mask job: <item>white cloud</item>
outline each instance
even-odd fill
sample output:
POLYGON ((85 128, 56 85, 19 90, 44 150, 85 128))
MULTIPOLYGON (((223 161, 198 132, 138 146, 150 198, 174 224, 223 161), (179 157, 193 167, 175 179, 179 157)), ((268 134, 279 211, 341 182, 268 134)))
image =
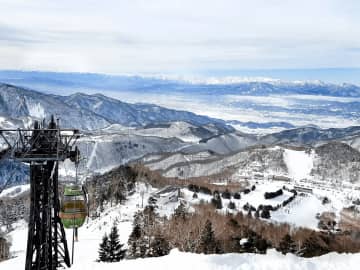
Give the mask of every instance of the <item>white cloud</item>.
POLYGON ((32 69, 66 71, 80 71, 114 73, 130 72, 134 73, 155 72, 186 73, 195 73, 210 69, 292 68, 329 67, 356 67, 360 61, 360 20, 358 14, 360 3, 355 0, 305 0, 301 1, 269 0, 238 1, 234 0, 148 0, 72 1, 68 0, 62 1, 40 0, 35 1, 15 0, 0 0, 0 69, 32 69))

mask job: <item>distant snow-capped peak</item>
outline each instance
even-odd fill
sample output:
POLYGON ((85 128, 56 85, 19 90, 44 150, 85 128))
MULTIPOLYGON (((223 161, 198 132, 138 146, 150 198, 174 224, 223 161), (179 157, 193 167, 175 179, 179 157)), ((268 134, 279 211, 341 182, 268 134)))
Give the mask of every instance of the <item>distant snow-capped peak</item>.
MULTIPOLYGON (((166 81, 171 81, 187 83, 197 85, 195 84, 216 85, 226 85, 246 83, 268 83, 276 85, 323 85, 330 85, 330 83, 326 83, 320 80, 283 80, 278 78, 266 77, 260 77, 232 76, 226 76, 218 77, 210 76, 212 77, 192 76, 170 75, 153 74, 155 75, 137 75, 137 77, 150 79, 151 78, 166 81)), ((338 84, 343 86, 344 84, 338 84)), ((133 77, 128 75, 126 76, 133 77)))

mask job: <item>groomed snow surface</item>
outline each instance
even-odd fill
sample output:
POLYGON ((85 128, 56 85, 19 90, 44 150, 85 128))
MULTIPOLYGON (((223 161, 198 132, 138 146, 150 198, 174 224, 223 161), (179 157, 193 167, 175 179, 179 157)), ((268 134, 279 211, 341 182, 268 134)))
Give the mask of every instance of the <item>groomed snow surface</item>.
MULTIPOLYGON (((308 259, 297 257, 291 254, 283 255, 273 250, 269 250, 266 255, 252 254, 235 254, 209 255, 186 253, 180 252, 174 248, 168 256, 153 258, 130 260, 126 260, 116 263, 98 263, 94 261, 90 262, 76 262, 71 269, 76 270, 113 270, 117 269, 142 270, 146 269, 149 270, 182 270, 186 269, 211 270, 234 270, 238 269, 245 270, 343 270, 357 270, 360 262, 360 254, 340 254, 332 253, 319 257, 308 259)), ((24 268, 23 257, 11 260, 0 263, 0 268, 3 269, 19 270, 24 268)))
POLYGON ((292 178, 296 180, 300 180, 306 178, 308 178, 313 167, 313 154, 309 154, 304 151, 298 151, 287 149, 285 149, 284 158, 284 160, 287 166, 289 175, 292 178))

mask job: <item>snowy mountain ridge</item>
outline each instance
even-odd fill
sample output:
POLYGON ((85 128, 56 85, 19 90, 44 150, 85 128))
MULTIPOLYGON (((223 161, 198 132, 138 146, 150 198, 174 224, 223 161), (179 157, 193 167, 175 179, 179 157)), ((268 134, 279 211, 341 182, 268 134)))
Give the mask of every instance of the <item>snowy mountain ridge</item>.
MULTIPOLYGON (((135 126, 135 127, 165 123, 176 121, 185 121, 195 125, 203 125, 213 123, 226 127, 225 121, 210 118, 210 117, 196 115, 196 114, 184 111, 178 111, 169 109, 152 104, 141 103, 132 104, 126 103, 119 100, 108 97, 101 94, 88 95, 81 93, 77 93, 69 96, 58 96, 57 98, 70 106, 77 108, 80 110, 85 110, 90 111, 106 119, 110 122, 120 124, 126 126, 135 126)), ((230 126, 227 128, 229 131, 234 130, 230 126)))
POLYGON ((41 120, 46 117, 54 115, 61 118, 61 123, 63 127, 71 127, 86 130, 91 130, 104 128, 112 124, 120 124, 126 126, 144 126, 150 124, 155 124, 166 123, 174 121, 185 121, 195 125, 215 124, 226 131, 233 131, 232 127, 226 125, 225 121, 211 118, 184 111, 173 110, 151 104, 131 104, 99 94, 93 95, 88 95, 79 93, 68 96, 58 96, 46 94, 31 90, 6 84, 0 84, 0 104, 1 126, 6 124, 5 117, 10 122, 15 119, 25 122, 28 118, 41 120))
POLYGON ((204 90, 202 86, 214 86, 209 90, 215 90, 228 93, 234 91, 234 86, 238 85, 237 93, 246 92, 257 92, 258 95, 277 92, 280 88, 283 93, 293 93, 340 96, 360 96, 360 87, 358 86, 346 83, 341 84, 327 83, 318 80, 304 81, 295 80, 289 81, 264 77, 245 77, 237 76, 215 77, 197 77, 166 75, 156 74, 151 75, 132 74, 112 75, 89 73, 63 73, 34 71, 30 72, 24 71, 0 71, 0 81, 17 84, 22 86, 33 87, 36 89, 45 90, 44 86, 58 88, 62 87, 64 88, 83 89, 132 90, 138 90, 143 89, 148 91, 153 90, 158 91, 163 88, 167 88, 168 91, 172 92, 179 88, 188 92, 187 87, 193 86, 191 90, 196 92, 204 90), (251 91, 244 91, 247 89, 251 91), (216 87, 221 86, 221 88, 216 87))
MULTIPOLYGON (((199 156, 202 160, 202 166, 196 167, 198 171, 197 176, 216 172, 237 163, 231 156, 244 155, 247 151, 250 155, 253 149, 264 147, 268 148, 277 145, 312 148, 323 145, 321 153, 326 153, 326 149, 332 149, 333 142, 344 142, 358 150, 360 149, 358 142, 360 138, 360 127, 354 127, 343 129, 333 129, 325 130, 309 127, 289 130, 263 136, 233 132, 222 134, 223 130, 219 129, 212 125, 195 126, 185 122, 173 122, 169 124, 154 125, 138 128, 131 128, 116 124, 104 129, 84 132, 84 136, 77 142, 82 154, 87 158, 83 170, 86 168, 87 173, 103 173, 122 164, 135 161, 144 158, 148 159, 150 155, 163 157, 168 155, 194 157, 199 156), (211 160, 217 158, 219 165, 206 167, 207 159, 211 160)), ((16 169, 16 179, 28 179, 26 166, 11 167, 9 163, 2 162, 0 165, 3 169, 1 174, 0 183, 4 182, 6 178, 10 176, 12 170, 16 169)), ((178 167, 186 167, 193 163, 185 160, 174 158, 173 173, 166 172, 176 177, 178 167)), ((62 177, 72 177, 74 168, 65 162, 60 173, 62 177)), ((357 166, 347 165, 339 171, 350 170, 347 179, 352 175, 353 181, 358 181, 355 174, 357 166)), ((333 164, 337 164, 341 160, 349 164, 350 160, 343 159, 347 156, 329 156, 333 164)), ((326 170, 322 164, 326 164, 327 160, 319 163, 320 169, 318 176, 324 175, 326 170)), ((159 164, 155 167, 161 166, 167 171, 166 166, 159 164)), ((339 149, 347 151, 341 144, 339 149)), ((21 184, 18 180, 12 184, 21 184)), ((336 171, 341 167, 334 166, 336 171)))
MULTIPOLYGON (((341 128, 359 125, 360 105, 360 95, 359 86, 348 84, 338 84, 315 81, 292 82, 264 79, 251 79, 241 80, 236 77, 228 80, 216 78, 214 83, 199 80, 192 83, 184 81, 189 78, 160 76, 110 75, 79 73, 34 72, 0 71, 0 81, 27 88, 36 89, 45 93, 74 96, 66 100, 72 104, 85 106, 85 109, 99 112, 106 121, 114 124, 112 117, 118 123, 119 117, 110 113, 103 108, 105 103, 109 106, 115 103, 101 100, 90 102, 79 102, 76 93, 83 92, 90 94, 102 93, 107 96, 113 97, 127 103, 133 104, 146 102, 151 104, 180 111, 189 111, 196 114, 224 120, 229 124, 241 131, 251 133, 271 133, 289 128, 310 125, 314 125, 324 128, 336 127, 341 128)), ((132 114, 133 110, 124 107, 124 111, 129 117, 129 122, 137 123, 136 115, 132 114)), ((138 115, 144 121, 148 122, 152 120, 142 113, 138 115)), ((34 113, 41 114, 41 110, 35 110, 34 113)), ((155 112, 154 108, 148 112, 155 112)))

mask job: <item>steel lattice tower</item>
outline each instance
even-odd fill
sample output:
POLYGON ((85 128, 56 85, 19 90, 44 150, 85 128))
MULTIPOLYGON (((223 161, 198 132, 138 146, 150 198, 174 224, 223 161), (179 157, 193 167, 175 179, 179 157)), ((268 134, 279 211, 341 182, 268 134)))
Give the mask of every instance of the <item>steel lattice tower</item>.
POLYGON ((79 154, 77 148, 72 149, 75 142, 79 135, 78 130, 60 129, 52 117, 48 127, 40 126, 39 122, 35 122, 34 129, 0 130, 0 134, 7 144, 10 157, 18 161, 28 163, 30 167, 30 212, 25 270, 54 270, 62 266, 70 266, 70 258, 64 228, 59 217, 60 205, 58 187, 58 163, 68 158, 74 162, 78 160, 79 154), (14 132, 17 138, 13 144, 10 143, 9 135, 14 136, 14 132))

